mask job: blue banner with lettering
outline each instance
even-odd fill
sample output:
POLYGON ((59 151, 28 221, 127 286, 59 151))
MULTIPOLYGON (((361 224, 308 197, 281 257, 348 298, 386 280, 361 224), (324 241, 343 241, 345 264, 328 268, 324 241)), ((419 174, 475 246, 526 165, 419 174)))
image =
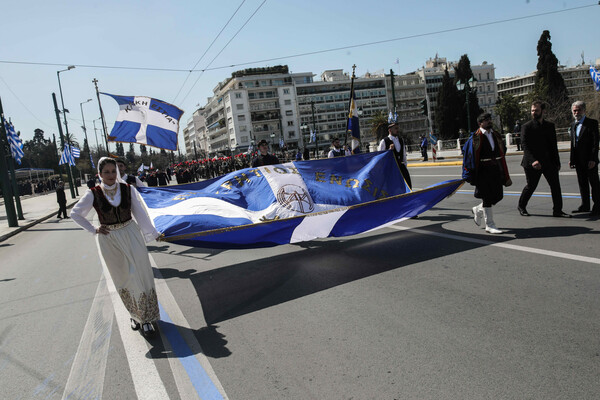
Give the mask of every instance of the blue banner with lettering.
POLYGON ((196 183, 175 186, 138 188, 157 230, 163 234, 163 240, 191 246, 211 248, 240 248, 272 246, 321 238, 354 235, 424 212, 455 191, 462 185, 462 180, 449 181, 412 193, 404 180, 390 150, 322 160, 302 161, 239 170, 217 178, 196 183))

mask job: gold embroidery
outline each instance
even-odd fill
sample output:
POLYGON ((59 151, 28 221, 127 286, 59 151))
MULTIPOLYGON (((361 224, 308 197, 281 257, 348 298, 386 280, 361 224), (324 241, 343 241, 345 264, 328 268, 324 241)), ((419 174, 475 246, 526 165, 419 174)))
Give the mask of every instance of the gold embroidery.
POLYGON ((154 288, 147 293, 145 292, 141 293, 138 300, 133 297, 128 289, 124 288, 119 290, 119 294, 126 308, 136 320, 142 323, 156 321, 160 319, 160 312, 159 310, 157 296, 154 288))

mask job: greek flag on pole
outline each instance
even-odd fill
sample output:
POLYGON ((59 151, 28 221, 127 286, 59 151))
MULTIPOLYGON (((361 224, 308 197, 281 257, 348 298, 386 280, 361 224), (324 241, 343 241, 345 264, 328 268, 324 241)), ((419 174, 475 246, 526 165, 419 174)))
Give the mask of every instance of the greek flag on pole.
POLYGON ((71 153, 75 159, 80 157, 80 149, 77 148, 73 146, 70 146, 71 153))
POLYGON ((316 141, 316 132, 311 129, 310 132, 309 144, 310 143, 315 143, 316 141))
POLYGON ((59 161, 59 165, 68 164, 72 166, 75 166, 75 161, 73 156, 69 148, 70 146, 67 144, 65 144, 64 149, 62 153, 59 161))
POLYGON ((593 81, 594 85, 596 91, 600 91, 600 74, 598 70, 592 66, 590 66, 590 69, 589 69, 591 77, 593 81))
POLYGON ((155 147, 167 150, 177 150, 179 121, 184 111, 173 105, 154 98, 139 96, 124 96, 101 93, 113 98, 119 104, 120 110, 113 128, 108 138, 109 141, 116 142, 136 143, 155 147))
POLYGON ((355 99, 355 95, 354 88, 352 88, 351 95, 351 99, 349 117, 348 126, 348 130, 352 137, 351 144, 351 148, 353 155, 360 150, 360 133, 358 113, 357 107, 355 99))
POLYGON ((164 235, 164 240, 185 245, 210 248, 251 248, 301 242, 320 238, 348 236, 379 228, 422 213, 456 191, 464 182, 459 179, 445 182, 417 191, 410 191, 400 172, 391 151, 358 154, 360 155, 308 161, 299 161, 239 170, 217 178, 185 185, 139 188, 151 218, 158 231, 164 235))
POLYGON ((10 122, 5 120, 5 127, 7 135, 8 142, 10 146, 11 153, 13 158, 19 166, 21 164, 21 160, 24 155, 22 139, 21 141, 20 137, 16 133, 13 124, 10 122))
POLYGON ((91 165, 93 169, 96 169, 96 167, 93 160, 92 155, 90 152, 90 159, 91 165))

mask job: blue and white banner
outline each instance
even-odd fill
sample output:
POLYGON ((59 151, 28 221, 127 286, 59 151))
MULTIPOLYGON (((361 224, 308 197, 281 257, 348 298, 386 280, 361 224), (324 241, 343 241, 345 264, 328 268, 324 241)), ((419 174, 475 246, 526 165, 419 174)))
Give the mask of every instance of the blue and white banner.
POLYGON ((315 143, 316 141, 316 132, 311 129, 310 132, 309 144, 310 143, 315 143))
POLYGON ((96 167, 94 163, 91 152, 90 153, 90 160, 92 168, 93 169, 94 169, 95 171, 96 167))
POLYGON ((59 161, 59 165, 67 164, 72 166, 76 166, 75 161, 73 156, 70 150, 70 146, 69 145, 65 143, 63 152, 62 153, 59 161))
POLYGON ((589 71, 594 84, 595 89, 596 91, 600 91, 600 73, 592 66, 591 65, 589 71))
POLYGON ((179 121, 184 111, 173 105, 153 98, 140 96, 124 96, 101 93, 113 98, 119 104, 120 110, 113 128, 108 138, 109 141, 116 142, 136 143, 155 147, 167 150, 177 150, 179 121))
POLYGON ((295 162, 239 170, 214 179, 185 185, 139 188, 153 222, 166 241, 192 246, 212 248, 242 248, 261 247, 306 241, 320 238, 348 236, 372 230, 423 213, 462 186, 462 180, 449 181, 417 192, 411 192, 398 169, 392 152, 384 151, 337 158, 295 162))
POLYGON ((351 142, 351 150, 353 154, 360 152, 360 131, 358 114, 357 105, 356 105, 354 88, 352 86, 351 95, 351 99, 349 116, 348 125, 348 131, 350 134, 352 139, 351 142))
POLYGON ((24 156, 23 145, 22 141, 15 131, 13 124, 10 122, 5 120, 5 126, 7 137, 11 152, 13 158, 18 165, 21 165, 21 160, 24 156))

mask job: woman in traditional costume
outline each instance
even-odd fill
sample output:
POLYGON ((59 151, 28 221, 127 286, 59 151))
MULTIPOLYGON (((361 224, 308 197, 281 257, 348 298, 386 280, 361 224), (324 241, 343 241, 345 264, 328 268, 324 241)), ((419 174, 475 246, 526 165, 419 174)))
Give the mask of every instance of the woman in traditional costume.
POLYGON ((96 234, 98 246, 119 294, 131 317, 131 326, 133 330, 140 330, 145 337, 152 337, 156 332, 155 323, 160 317, 153 273, 145 243, 158 238, 159 234, 151 222, 137 190, 121 180, 115 159, 104 157, 98 161, 98 171, 102 182, 86 192, 72 210, 71 214, 72 220, 91 233, 96 234), (93 226, 86 217, 93 207, 97 211, 100 227, 93 226))

